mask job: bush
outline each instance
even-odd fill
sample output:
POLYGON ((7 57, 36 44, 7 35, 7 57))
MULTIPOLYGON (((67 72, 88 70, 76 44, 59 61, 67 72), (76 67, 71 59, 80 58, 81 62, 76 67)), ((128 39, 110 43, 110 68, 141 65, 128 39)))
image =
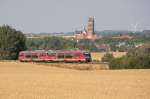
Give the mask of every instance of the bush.
POLYGON ((121 58, 118 58, 111 60, 109 64, 111 70, 112 69, 145 69, 150 68, 150 53, 149 46, 148 48, 136 49, 133 51, 134 50, 127 52, 129 53, 125 56, 121 58))
POLYGON ((114 58, 113 54, 107 53, 102 57, 102 62, 109 62, 114 58))
POLYGON ((112 69, 120 69, 121 68, 120 64, 120 60, 123 58, 117 58, 115 59, 116 58, 112 59, 109 63, 109 68, 112 69))

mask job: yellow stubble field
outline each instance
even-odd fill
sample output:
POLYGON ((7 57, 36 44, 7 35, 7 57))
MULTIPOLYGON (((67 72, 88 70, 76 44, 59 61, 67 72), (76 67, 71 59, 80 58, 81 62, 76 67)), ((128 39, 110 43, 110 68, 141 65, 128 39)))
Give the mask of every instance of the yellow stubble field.
MULTIPOLYGON (((108 52, 93 52, 91 54, 93 60, 100 60, 101 62, 101 58, 108 52)), ((109 53, 113 54, 114 57, 117 58, 121 57, 126 55, 126 52, 109 52, 109 53)))
POLYGON ((54 67, 39 65, 32 63, 9 62, 8 62, 0 62, 0 99, 150 99, 150 69, 144 70, 145 69, 137 70, 103 70, 83 71, 75 70, 58 68, 54 67))

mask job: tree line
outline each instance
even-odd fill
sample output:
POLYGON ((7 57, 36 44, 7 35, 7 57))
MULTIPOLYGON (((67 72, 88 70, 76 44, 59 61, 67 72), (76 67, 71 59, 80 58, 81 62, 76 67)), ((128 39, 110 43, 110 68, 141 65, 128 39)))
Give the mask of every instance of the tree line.
POLYGON ((52 36, 51 37, 35 38, 28 38, 26 43, 28 50, 38 50, 36 49, 41 50, 41 49, 50 50, 61 50, 65 49, 63 50, 79 49, 83 50, 96 51, 97 49, 95 44, 96 43, 90 40, 80 40, 78 41, 74 39, 68 38, 67 39, 62 37, 58 37, 52 36))
POLYGON ((73 49, 75 45, 75 42, 74 41, 69 39, 65 39, 61 37, 57 37, 53 36, 52 37, 48 37, 38 38, 28 38, 26 43, 28 51, 29 50, 44 50, 42 49, 47 50, 56 50, 69 49, 73 49))
MULTIPOLYGON (((85 40, 76 41, 75 39, 67 39, 60 37, 54 37, 36 38, 30 38, 26 39, 26 38, 22 32, 15 29, 10 26, 6 25, 2 25, 4 26, 0 26, 0 60, 8 60, 17 59, 18 55, 19 52, 25 50, 36 50, 40 49, 49 50, 57 50, 68 49, 68 50, 72 49, 76 49, 76 48, 85 50, 94 51, 96 50, 95 42, 103 42, 101 43, 108 42, 112 42, 112 39, 108 39, 106 40, 104 39, 95 41, 85 40)), ((110 69, 129 69, 146 68, 150 68, 150 47, 149 42, 148 44, 141 48, 137 49, 131 47, 128 51, 127 55, 120 58, 114 58, 113 55, 109 55, 108 52, 102 59, 103 61, 108 62, 109 62, 110 69)), ((115 42, 117 42, 116 40, 115 42)))

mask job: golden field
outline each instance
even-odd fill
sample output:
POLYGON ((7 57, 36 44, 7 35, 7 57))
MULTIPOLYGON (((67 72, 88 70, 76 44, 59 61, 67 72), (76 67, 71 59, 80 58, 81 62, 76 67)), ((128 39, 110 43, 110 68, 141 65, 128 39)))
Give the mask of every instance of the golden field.
POLYGON ((45 66, 56 67, 69 69, 80 70, 108 70, 109 68, 109 67, 108 63, 37 63, 37 64, 45 66))
POLYGON ((52 67, 48 66, 38 65, 34 63, 30 63, 10 62, 0 62, 0 99, 150 99, 150 71, 149 69, 145 70, 144 69, 138 70, 104 70, 82 71, 52 67))
MULTIPOLYGON (((107 53, 105 52, 93 52, 91 53, 92 59, 93 60, 100 60, 101 62, 101 58, 107 53)), ((114 57, 117 58, 121 57, 126 55, 126 52, 108 52, 112 54, 113 54, 114 57)))

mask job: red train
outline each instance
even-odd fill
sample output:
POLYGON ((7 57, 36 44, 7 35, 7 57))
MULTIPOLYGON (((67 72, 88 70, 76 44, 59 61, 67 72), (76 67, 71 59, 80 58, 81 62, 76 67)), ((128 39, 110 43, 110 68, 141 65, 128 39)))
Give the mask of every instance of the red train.
POLYGON ((58 50, 52 51, 38 50, 36 51, 21 51, 19 54, 19 60, 22 61, 27 61, 25 62, 29 61, 46 62, 91 62, 91 56, 90 52, 78 50, 76 51, 64 51, 58 50))

